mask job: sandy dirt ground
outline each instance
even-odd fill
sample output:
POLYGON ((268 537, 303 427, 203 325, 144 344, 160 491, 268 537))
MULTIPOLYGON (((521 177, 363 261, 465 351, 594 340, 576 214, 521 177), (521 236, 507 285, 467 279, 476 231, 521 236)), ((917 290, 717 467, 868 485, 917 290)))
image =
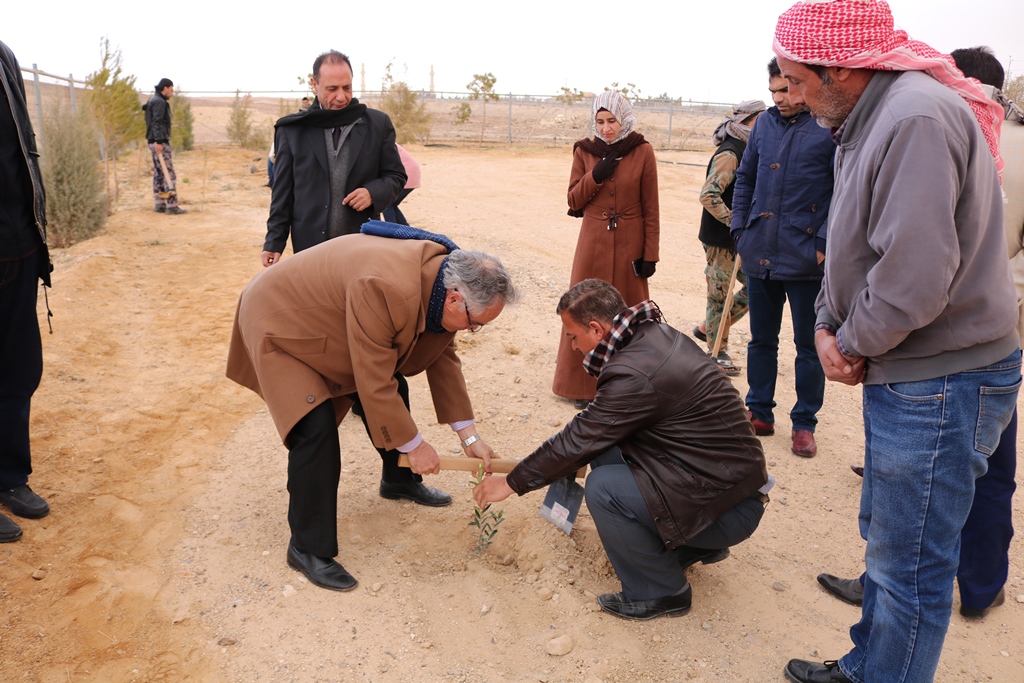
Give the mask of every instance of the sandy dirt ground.
MULTIPOLYGON (((814 581, 819 571, 854 576, 861 570, 863 549, 856 522, 860 483, 848 467, 862 458, 860 391, 830 384, 818 431, 819 455, 809 461, 790 454, 788 407, 793 403, 792 335, 784 321, 777 435, 763 439, 770 470, 779 481, 759 531, 724 562, 690 569, 695 604, 687 616, 641 623, 624 621, 597 611, 594 596, 620 588, 585 508, 570 538, 539 516, 542 492, 508 500, 494 546, 475 556, 469 474, 444 472, 428 481, 454 495, 454 505, 438 510, 378 498, 379 461, 359 423, 349 418, 342 426, 343 472, 339 495, 340 559, 361 584, 345 594, 319 590, 286 566, 286 455, 260 398, 223 378, 224 362, 236 295, 257 271, 269 199, 263 159, 253 152, 219 149, 180 154, 176 161, 185 217, 153 214, 145 165, 132 158, 121 161, 122 204, 103 234, 54 255, 53 335, 44 333, 45 374, 33 406, 34 488, 49 500, 53 512, 41 521, 22 520, 24 539, 0 547, 0 681, 66 682, 179 681, 380 681, 507 682, 777 681, 788 658, 833 659, 845 653, 859 611, 826 595, 814 581), (557 637, 570 651, 554 656, 547 648, 557 637)), ((568 149, 461 149, 410 147, 423 166, 424 185, 402 204, 412 223, 503 257, 527 297, 478 334, 458 337, 481 434, 504 456, 520 458, 573 417, 573 406, 549 393, 560 326, 553 307, 566 286, 579 223, 565 215, 565 190, 571 158, 568 149)), ((704 284, 696 199, 706 153, 661 153, 662 259, 650 288, 670 323, 686 331, 702 317, 704 284)), ((1007 604, 979 623, 953 615, 937 680, 1021 682, 1024 675, 1024 557, 1019 542, 1012 550, 1007 604)), ((414 417, 441 454, 459 451, 449 427, 435 424, 424 379, 411 379, 414 417)), ((732 332, 733 356, 745 366, 746 320, 732 332)))

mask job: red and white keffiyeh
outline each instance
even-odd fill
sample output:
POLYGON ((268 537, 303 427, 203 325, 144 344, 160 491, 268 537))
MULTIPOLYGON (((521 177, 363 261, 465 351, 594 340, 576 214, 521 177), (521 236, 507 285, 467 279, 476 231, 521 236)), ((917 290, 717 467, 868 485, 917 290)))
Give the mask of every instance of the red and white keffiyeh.
POLYGON ((895 29, 889 5, 882 0, 802 0, 781 15, 777 23, 773 48, 776 54, 788 60, 806 64, 897 71, 923 71, 959 94, 971 108, 977 118, 1001 175, 1003 164, 999 151, 999 136, 1003 112, 998 104, 986 96, 977 80, 965 78, 949 55, 943 54, 924 43, 910 39, 905 31, 895 29))

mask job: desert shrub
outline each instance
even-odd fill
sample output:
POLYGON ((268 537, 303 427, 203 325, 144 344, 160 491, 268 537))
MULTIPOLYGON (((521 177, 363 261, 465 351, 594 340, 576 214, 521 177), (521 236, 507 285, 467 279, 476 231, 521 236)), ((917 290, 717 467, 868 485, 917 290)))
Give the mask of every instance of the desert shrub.
POLYGON ((113 203, 116 207, 118 190, 117 163, 111 164, 111 160, 116 160, 120 152, 131 147, 134 142, 143 140, 145 136, 145 122, 135 85, 135 76, 124 75, 122 68, 123 58, 119 49, 112 49, 108 38, 103 38, 100 43, 101 67, 86 78, 88 88, 85 98, 103 145, 104 160, 106 164, 105 181, 112 176, 113 203))
POLYGON ((1008 73, 1004 83, 1003 92, 1007 97, 1015 102, 1020 106, 1024 106, 1024 75, 1018 75, 1012 78, 1008 73))
POLYGON ((171 137, 174 148, 183 151, 191 150, 194 145, 194 117, 192 113, 190 98, 180 93, 176 93, 170 101, 170 105, 172 120, 172 133, 171 137))
POLYGON ((463 125, 469 121, 472 114, 472 107, 466 102, 462 102, 457 105, 453 106, 451 110, 454 118, 453 123, 458 126, 463 125))
POLYGON ((103 191, 103 176, 100 169, 97 145, 97 131, 85 111, 73 116, 62 106, 48 112, 43 123, 45 147, 42 151, 41 164, 47 199, 48 241, 51 246, 63 248, 90 238, 104 227, 107 213, 107 198, 103 191))
POLYGON ((425 109, 425 105, 416 93, 412 92, 404 82, 395 82, 384 92, 381 102, 381 110, 388 114, 395 126, 398 144, 405 144, 426 139, 430 131, 432 117, 425 109))
POLYGON ((254 126, 251 94, 247 93, 243 98, 238 90, 227 126, 228 139, 246 149, 261 151, 268 149, 270 142, 270 133, 265 128, 254 126))

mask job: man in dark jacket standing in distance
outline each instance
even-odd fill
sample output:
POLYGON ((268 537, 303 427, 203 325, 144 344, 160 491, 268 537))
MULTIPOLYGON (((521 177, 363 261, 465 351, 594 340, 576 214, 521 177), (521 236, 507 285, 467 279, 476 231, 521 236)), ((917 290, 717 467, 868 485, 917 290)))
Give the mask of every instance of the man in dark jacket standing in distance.
POLYGON ((592 470, 586 480, 586 503, 624 590, 597 597, 601 609, 624 619, 645 620, 665 615, 680 616, 691 608, 691 590, 684 571, 696 562, 707 564, 726 559, 730 547, 750 537, 762 518, 771 486, 760 441, 756 438, 739 395, 726 377, 692 340, 661 321, 660 309, 650 299, 628 309, 618 291, 605 281, 588 278, 564 293, 556 309, 574 348, 585 355, 583 365, 597 380, 597 395, 587 408, 513 469, 507 477, 489 476, 473 492, 479 506, 544 487, 590 463, 592 470))
POLYGON ((795 373, 796 403, 791 411, 793 452, 802 457, 813 457, 817 451, 814 432, 824 397, 825 375, 817 356, 814 340, 815 302, 823 278, 828 210, 833 188, 833 163, 835 147, 829 131, 817 125, 813 117, 801 106, 793 106, 789 99, 789 86, 773 57, 768 66, 769 86, 775 105, 755 124, 736 174, 731 230, 747 281, 750 335, 747 363, 748 392, 745 400, 758 436, 773 435, 779 340, 784 303, 789 299, 796 350, 795 373))
POLYGON ((349 57, 332 49, 314 60, 312 85, 318 97, 307 111, 283 117, 277 122, 275 136, 275 174, 267 233, 261 257, 263 267, 279 262, 290 233, 294 253, 341 235, 357 233, 365 221, 379 218, 383 209, 393 203, 404 188, 407 177, 395 143, 397 134, 387 114, 368 108, 352 96, 353 73, 349 57))
POLYGON ((148 145, 152 153, 154 168, 153 184, 154 202, 154 211, 169 214, 183 214, 188 211, 179 207, 176 191, 176 175, 174 169, 170 142, 172 127, 172 120, 169 102, 174 95, 174 84, 169 78, 162 78, 155 87, 155 92, 145 106, 146 134, 148 145))
MULTIPOLYGON (((48 503, 30 489, 27 482, 32 471, 29 432, 30 401, 42 377, 42 349, 36 306, 39 279, 49 287, 51 269, 46 242, 45 195, 40 172, 33 129, 29 119, 20 67, 9 48, 0 41, 0 199, 0 316, 3 320, 0 330, 0 502, 17 516, 32 519, 44 517, 49 511, 48 503)), ((0 515, 0 542, 12 542, 23 536, 21 528, 7 517, 0 515)))
POLYGON ((729 230, 735 174, 755 120, 766 107, 761 100, 750 100, 737 105, 729 116, 721 122, 714 132, 713 141, 717 148, 708 165, 707 177, 699 195, 699 200, 703 208, 699 232, 699 238, 706 254, 707 308, 704 322, 694 328, 693 335, 708 344, 709 351, 713 353, 720 330, 722 338, 716 361, 729 376, 738 376, 741 370, 733 364, 728 352, 728 329, 747 312, 747 294, 745 284, 733 300, 727 319, 722 323, 724 305, 732 282, 736 253, 729 230))

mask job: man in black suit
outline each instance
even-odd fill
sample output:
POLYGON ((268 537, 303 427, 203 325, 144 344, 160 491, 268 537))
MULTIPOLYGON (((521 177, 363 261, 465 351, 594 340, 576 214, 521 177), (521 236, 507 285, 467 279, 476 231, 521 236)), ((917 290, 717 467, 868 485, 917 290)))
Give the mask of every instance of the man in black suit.
POLYGON ((395 144, 395 130, 387 114, 368 108, 352 96, 353 71, 348 56, 332 50, 320 55, 314 62, 312 84, 317 97, 309 110, 281 118, 276 124, 275 147, 276 151, 275 172, 267 234, 261 257, 264 268, 277 263, 291 233, 293 250, 297 252, 341 235, 356 233, 366 220, 379 218, 381 211, 392 203, 403 190, 407 177, 395 144))

